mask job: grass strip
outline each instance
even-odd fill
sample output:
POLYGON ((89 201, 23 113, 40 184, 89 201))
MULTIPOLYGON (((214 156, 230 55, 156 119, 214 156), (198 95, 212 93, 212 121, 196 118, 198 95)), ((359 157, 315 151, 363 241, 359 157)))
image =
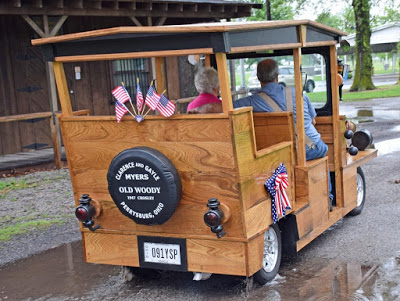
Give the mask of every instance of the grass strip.
POLYGON ((63 222, 59 219, 54 219, 52 220, 37 220, 17 223, 0 229, 0 242, 9 240, 11 237, 16 235, 28 233, 29 231, 41 229, 42 230, 51 226, 55 224, 60 224, 63 222))
POLYGON ((28 183, 24 180, 17 181, 13 179, 14 180, 8 181, 0 181, 0 198, 5 197, 5 196, 8 192, 13 190, 22 189, 30 187, 34 187, 38 185, 35 183, 28 183))
MULTIPOLYGON (((391 86, 381 86, 374 90, 370 90, 358 92, 350 92, 347 90, 343 90, 343 101, 347 101, 362 100, 378 98, 395 97, 400 97, 400 85, 393 85, 391 86)), ((312 102, 326 102, 326 91, 322 91, 324 92, 319 92, 307 93, 307 97, 308 96, 312 102)))

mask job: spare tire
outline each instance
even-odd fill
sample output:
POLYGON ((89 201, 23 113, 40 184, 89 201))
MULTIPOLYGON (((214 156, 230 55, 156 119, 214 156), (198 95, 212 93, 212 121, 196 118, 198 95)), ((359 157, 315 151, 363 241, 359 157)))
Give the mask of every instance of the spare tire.
POLYGON ((154 149, 147 147, 137 147, 120 152, 111 162, 107 175, 108 185, 108 189, 113 200, 121 212, 123 214, 139 224, 152 225, 164 223, 170 219, 175 211, 180 201, 182 194, 182 186, 180 177, 176 169, 170 160, 160 152, 154 149))

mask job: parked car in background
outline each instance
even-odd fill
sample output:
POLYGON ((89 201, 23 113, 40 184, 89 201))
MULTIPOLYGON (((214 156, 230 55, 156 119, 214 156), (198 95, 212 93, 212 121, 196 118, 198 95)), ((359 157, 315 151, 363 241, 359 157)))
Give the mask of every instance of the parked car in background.
MULTIPOLYGON (((295 86, 294 73, 294 68, 291 66, 283 66, 279 67, 279 84, 280 84, 286 87, 287 86, 295 86)), ((313 92, 313 91, 315 87, 315 83, 312 76, 308 76, 304 71, 302 74, 302 78, 304 85, 304 90, 308 93, 313 92)), ((248 80, 248 88, 253 89, 251 88, 256 88, 260 87, 260 84, 257 77, 257 70, 254 70, 248 80)))

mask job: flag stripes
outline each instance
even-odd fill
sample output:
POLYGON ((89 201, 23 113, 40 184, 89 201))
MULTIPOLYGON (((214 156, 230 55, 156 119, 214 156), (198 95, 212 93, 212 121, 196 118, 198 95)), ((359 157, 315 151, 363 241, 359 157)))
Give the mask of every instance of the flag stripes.
POLYGON ((171 101, 166 98, 164 94, 163 95, 162 93, 157 106, 157 109, 160 113, 162 115, 165 117, 169 117, 173 115, 175 112, 175 104, 171 101))
POLYGON ((160 95, 156 93, 154 87, 151 85, 148 90, 146 97, 145 102, 152 110, 155 110, 157 107, 160 97, 160 95))

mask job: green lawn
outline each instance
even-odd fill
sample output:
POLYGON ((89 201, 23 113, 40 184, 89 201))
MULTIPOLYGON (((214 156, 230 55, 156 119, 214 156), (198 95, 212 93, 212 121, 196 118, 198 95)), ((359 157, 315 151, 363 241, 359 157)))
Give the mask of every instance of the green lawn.
MULTIPOLYGON (((400 97, 400 85, 393 85, 391 86, 384 86, 376 87, 379 89, 359 92, 350 92, 347 90, 343 90, 343 101, 359 100, 376 98, 393 97, 400 97)), ((308 96, 312 102, 326 102, 326 92, 314 92, 312 93, 307 93, 307 97, 308 96)))

